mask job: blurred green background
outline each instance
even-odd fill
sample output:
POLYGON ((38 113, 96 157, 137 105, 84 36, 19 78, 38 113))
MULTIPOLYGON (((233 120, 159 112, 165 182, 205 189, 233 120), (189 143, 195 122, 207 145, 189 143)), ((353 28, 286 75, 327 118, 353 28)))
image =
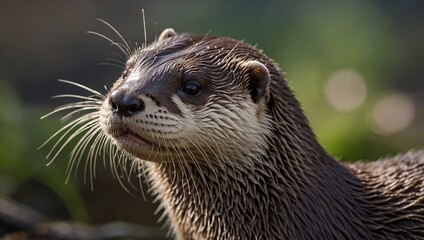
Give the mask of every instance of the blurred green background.
POLYGON ((0 194, 9 196, 33 207, 53 219, 75 219, 97 224, 113 221, 123 221, 155 227, 158 216, 154 216, 155 207, 149 196, 144 200, 141 193, 135 191, 133 196, 125 192, 113 178, 109 171, 99 164, 93 192, 89 183, 84 182, 83 169, 65 185, 65 170, 70 150, 66 150, 50 167, 46 167, 48 148, 36 150, 50 135, 62 126, 58 115, 41 121, 40 117, 65 102, 50 97, 58 94, 83 92, 56 79, 66 79, 78 82, 105 93, 104 86, 110 87, 121 72, 120 68, 101 64, 108 58, 117 58, 118 50, 103 39, 85 32, 92 30, 118 40, 112 31, 95 19, 100 18, 112 24, 133 44, 144 42, 141 9, 145 9, 148 43, 165 28, 172 27, 179 32, 190 32, 232 37, 257 46, 280 65, 297 95, 321 143, 333 156, 346 161, 362 159, 371 160, 411 149, 424 149, 424 1, 373 1, 369 0, 305 1, 123 1, 100 0, 90 1, 4 1, 0 1, 0 194))

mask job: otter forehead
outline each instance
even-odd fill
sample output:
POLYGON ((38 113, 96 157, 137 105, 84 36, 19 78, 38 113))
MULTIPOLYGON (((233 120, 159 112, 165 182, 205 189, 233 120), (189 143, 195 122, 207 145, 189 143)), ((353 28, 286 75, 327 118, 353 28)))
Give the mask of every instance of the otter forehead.
POLYGON ((187 58, 192 53, 197 53, 197 56, 200 56, 199 53, 201 49, 207 49, 207 45, 211 44, 212 42, 216 42, 217 38, 213 37, 204 37, 196 35, 188 34, 181 34, 167 39, 161 40, 160 39, 145 48, 136 51, 130 59, 129 64, 137 65, 139 67, 149 67, 153 68, 165 65, 171 66, 172 65, 181 63, 182 60, 187 58))
POLYGON ((150 60, 153 58, 164 56, 171 57, 175 54, 175 57, 185 56, 187 54, 193 53, 197 55, 197 56, 201 56, 203 52, 207 54, 206 50, 210 50, 219 55, 220 53, 225 54, 229 51, 219 51, 219 49, 226 50, 232 50, 236 46, 243 47, 247 47, 247 45, 235 40, 230 38, 210 36, 206 36, 187 33, 183 33, 164 39, 159 39, 151 44, 145 48, 136 53, 143 57, 148 56, 150 60))
POLYGON ((229 38, 220 38, 212 36, 206 36, 185 33, 164 39, 160 39, 154 42, 145 48, 141 49, 133 54, 127 63, 127 67, 136 67, 141 70, 144 68, 158 68, 167 71, 171 71, 180 68, 185 70, 196 67, 209 66, 212 64, 230 64, 235 58, 239 62, 245 60, 259 60, 265 57, 261 52, 249 45, 229 38))

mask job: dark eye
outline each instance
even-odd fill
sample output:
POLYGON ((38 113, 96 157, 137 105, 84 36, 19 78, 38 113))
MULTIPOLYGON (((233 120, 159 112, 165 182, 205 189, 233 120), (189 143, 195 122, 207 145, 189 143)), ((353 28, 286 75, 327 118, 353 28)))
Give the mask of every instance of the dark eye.
POLYGON ((126 79, 127 75, 128 77, 129 70, 127 69, 125 69, 122 74, 122 79, 126 79))
POLYGON ((199 84, 194 82, 188 82, 190 83, 186 83, 182 90, 185 93, 189 95, 195 95, 199 94, 201 90, 199 84))

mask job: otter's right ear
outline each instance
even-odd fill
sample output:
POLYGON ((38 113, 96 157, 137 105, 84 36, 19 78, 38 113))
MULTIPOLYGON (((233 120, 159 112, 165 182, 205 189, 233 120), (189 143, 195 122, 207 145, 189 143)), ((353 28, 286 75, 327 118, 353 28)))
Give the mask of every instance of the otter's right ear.
POLYGON ((168 28, 164 30, 160 35, 158 39, 158 41, 161 41, 167 38, 172 37, 177 35, 177 34, 174 29, 170 28, 168 28))
POLYGON ((259 101, 262 97, 268 99, 269 95, 269 87, 268 87, 270 80, 270 75, 268 70, 266 66, 258 61, 252 60, 243 64, 244 67, 247 68, 249 74, 250 80, 249 84, 250 94, 252 99, 255 103, 259 101))

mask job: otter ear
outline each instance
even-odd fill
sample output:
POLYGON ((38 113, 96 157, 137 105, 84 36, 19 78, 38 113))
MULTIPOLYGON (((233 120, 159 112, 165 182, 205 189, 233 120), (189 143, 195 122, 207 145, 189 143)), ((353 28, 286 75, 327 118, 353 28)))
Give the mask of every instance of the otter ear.
POLYGON ((177 34, 174 29, 170 28, 166 28, 168 29, 163 30, 158 39, 158 41, 161 41, 167 38, 172 37, 177 35, 177 34))
POLYGON ((268 70, 266 66, 258 61, 252 60, 243 64, 244 66, 248 71, 250 79, 249 84, 250 94, 252 98, 252 99, 255 103, 259 101, 262 97, 264 97, 268 100, 269 92, 268 87, 270 80, 270 75, 268 70))

